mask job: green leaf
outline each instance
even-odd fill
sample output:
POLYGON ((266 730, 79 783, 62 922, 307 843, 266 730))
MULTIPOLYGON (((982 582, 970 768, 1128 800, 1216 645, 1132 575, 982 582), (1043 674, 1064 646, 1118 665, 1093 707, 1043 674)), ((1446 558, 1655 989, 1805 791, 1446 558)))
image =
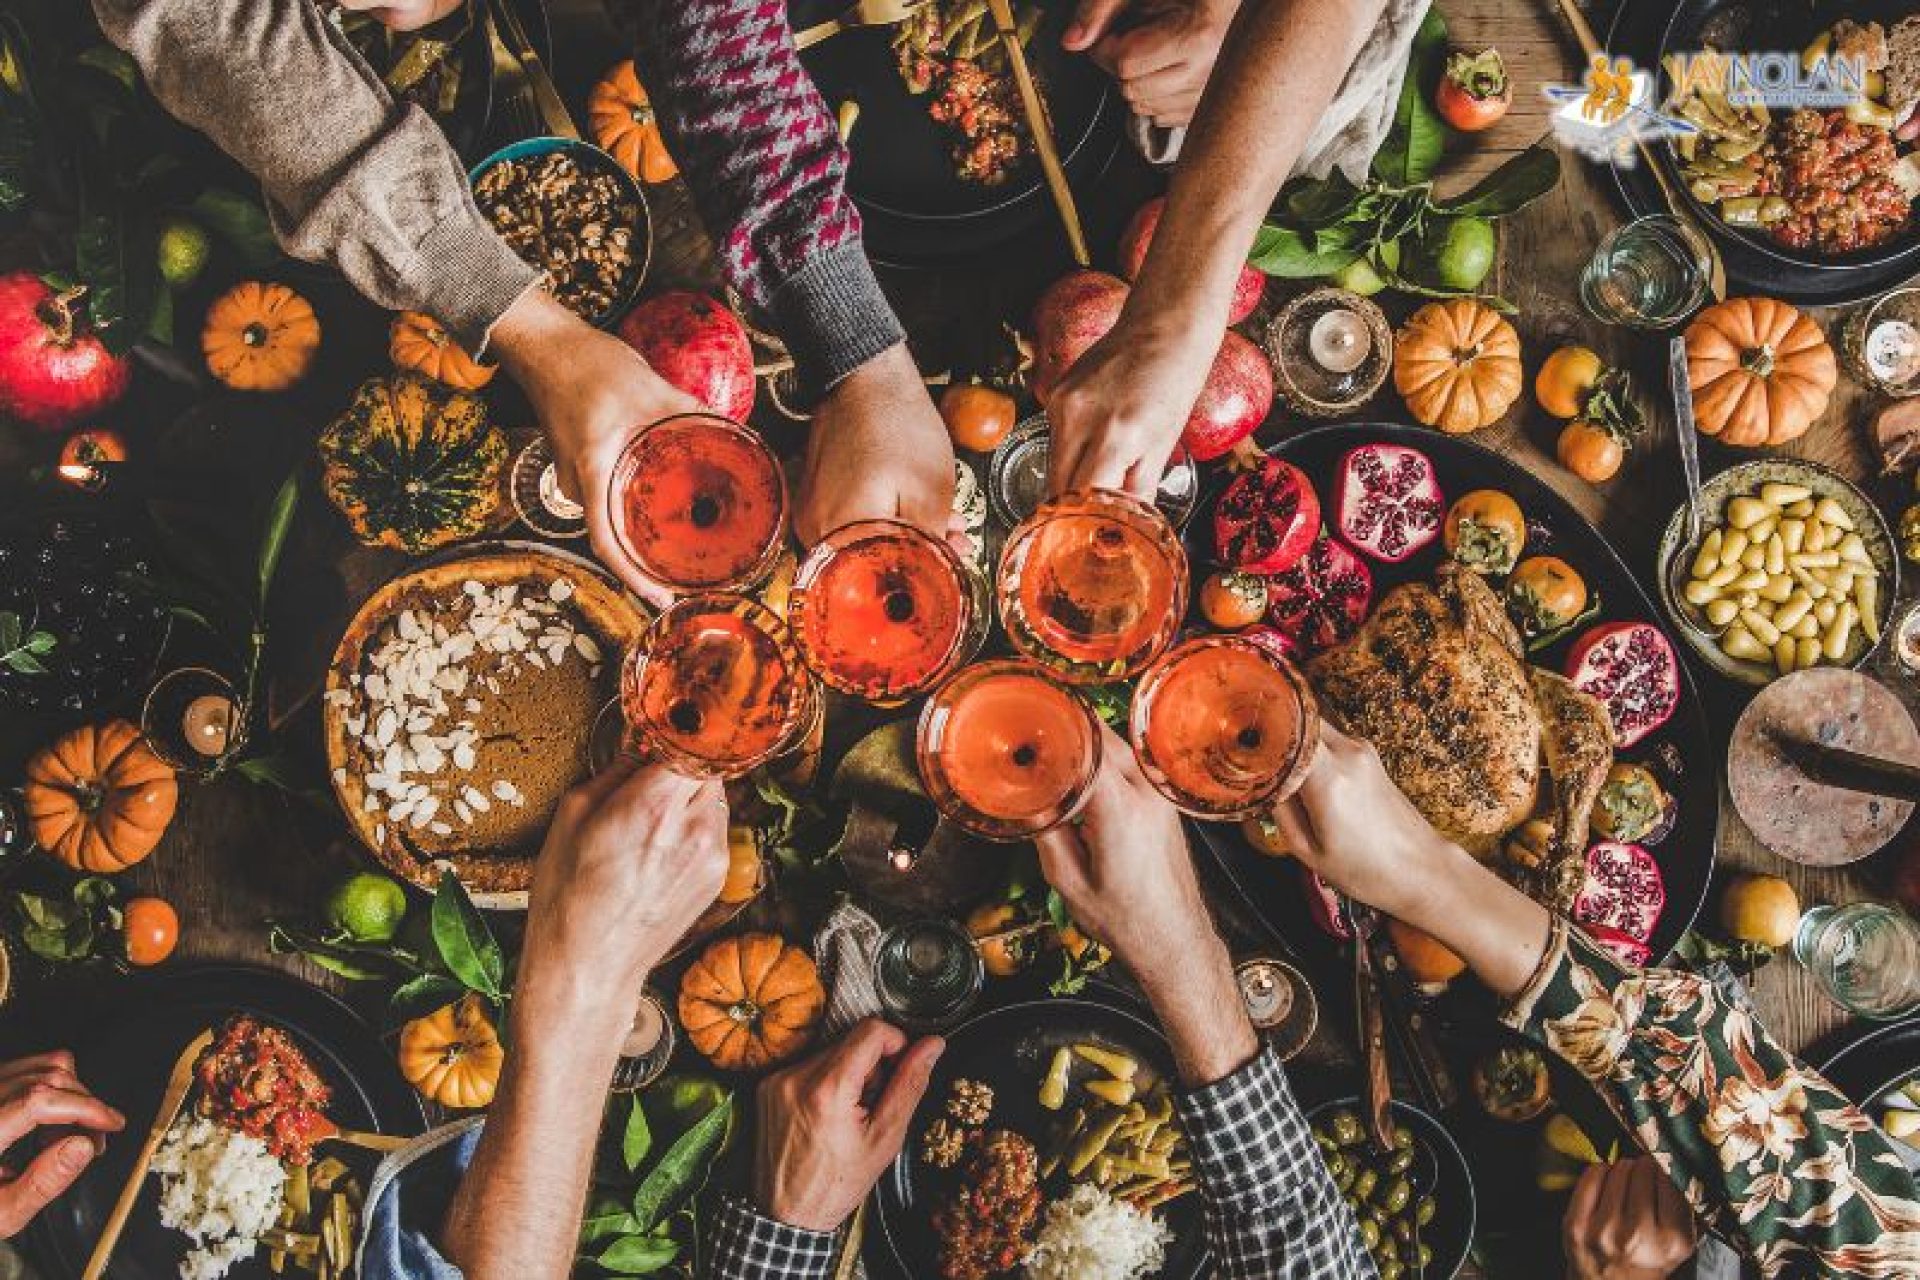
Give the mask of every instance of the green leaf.
POLYGON ((155 290, 153 306, 145 328, 145 336, 152 341, 164 346, 171 346, 174 339, 174 314, 173 295, 171 289, 163 284, 155 290))
POLYGON ((1445 145, 1446 129, 1428 97, 1437 80, 1447 49, 1447 26, 1437 7, 1430 7, 1413 41, 1393 124, 1373 161, 1372 172, 1383 181, 1396 186, 1408 186, 1427 181, 1440 160, 1445 145))
POLYGON ((257 567, 258 599, 260 610, 264 613, 266 603, 299 503, 299 479, 297 470, 286 478, 275 497, 268 516, 258 556, 257 567))
POLYGON ((220 188, 210 188, 201 192, 188 206, 189 213, 227 246, 245 269, 257 271, 272 265, 279 256, 278 246, 265 212, 259 200, 220 188))
POLYGON ((291 793, 302 793, 309 789, 308 780, 295 760, 283 755, 267 755, 245 759, 234 766, 234 771, 243 779, 256 785, 268 786, 291 793))
POLYGON ((48 632, 37 630, 26 637, 24 647, 26 652, 43 657, 52 652, 57 644, 56 637, 48 632))
POLYGON ((47 668, 31 653, 24 649, 18 649, 4 655, 4 664, 17 673, 27 675, 37 675, 46 674, 47 668))
POLYGON ((389 981, 396 977, 397 958, 376 948, 319 939, 279 924, 269 922, 268 947, 271 954, 300 954, 327 971, 352 981, 389 981))
POLYGON ((1560 178, 1561 164, 1558 154, 1545 146, 1537 144, 1511 158, 1467 191, 1451 199, 1434 202, 1440 211, 1457 216, 1498 217, 1509 215, 1525 207, 1554 188, 1560 178))
POLYGON ((1320 252, 1308 241, 1306 233, 1267 224, 1257 233, 1253 250, 1248 259, 1250 265, 1270 276, 1285 279, 1308 279, 1337 273, 1361 255, 1360 249, 1348 245, 1320 252))
POLYGON ((652 1146, 652 1137, 644 1110, 638 1094, 631 1094, 629 1098, 629 1110, 622 1138, 622 1157, 628 1173, 638 1173, 652 1146))
POLYGON ((16 613, 8 611, 0 611, 0 652, 8 652, 22 647, 23 626, 20 616, 16 613))
POLYGON ((640 1276, 654 1273, 671 1264, 679 1252, 679 1245, 673 1241, 642 1235, 635 1235, 619 1239, 595 1259, 596 1263, 620 1276, 640 1276))
POLYGON ((498 943, 458 879, 451 872, 444 872, 431 909, 431 932, 442 961, 450 973, 469 988, 495 999, 500 999, 504 968, 503 957, 498 943))
POLYGON ((456 1001, 466 990, 461 984, 438 974, 422 974, 407 981, 394 991, 389 1002, 388 1015, 394 1021, 405 1021, 434 1011, 456 1001))
POLYGON ((579 1247, 583 1250, 590 1245, 616 1237, 644 1236, 637 1220, 626 1206, 614 1200, 607 1200, 582 1220, 579 1247))
POLYGON ((1291 182, 1282 191, 1281 201, 1291 225, 1303 229, 1327 226, 1355 215, 1359 190, 1337 168, 1324 179, 1299 178, 1291 182))
POLYGON ((102 43, 83 50, 74 58, 78 65, 94 69, 115 80, 130 94, 135 88, 137 73, 135 65, 131 57, 112 45, 102 43))
POLYGON ((701 1178, 730 1126, 733 1114, 733 1102, 730 1096, 678 1138, 644 1178, 634 1194, 633 1213, 648 1230, 670 1214, 675 1201, 701 1178))

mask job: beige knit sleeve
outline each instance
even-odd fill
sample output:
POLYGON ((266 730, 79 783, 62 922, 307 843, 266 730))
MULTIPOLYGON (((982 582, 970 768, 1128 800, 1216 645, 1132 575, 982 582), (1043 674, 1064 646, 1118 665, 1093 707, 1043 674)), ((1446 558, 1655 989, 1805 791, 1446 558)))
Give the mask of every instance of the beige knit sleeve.
POLYGON ((497 236, 474 205, 460 164, 438 127, 418 108, 397 103, 311 0, 93 0, 107 37, 133 57, 157 99, 175 116, 208 136, 261 182, 279 241, 291 256, 337 266, 362 293, 381 306, 428 311, 477 348, 500 315, 537 277, 497 236))

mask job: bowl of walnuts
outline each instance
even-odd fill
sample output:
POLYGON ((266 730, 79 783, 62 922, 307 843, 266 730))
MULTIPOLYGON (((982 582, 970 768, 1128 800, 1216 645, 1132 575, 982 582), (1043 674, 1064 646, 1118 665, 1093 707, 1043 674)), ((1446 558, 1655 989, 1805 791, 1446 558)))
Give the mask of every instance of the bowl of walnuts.
POLYGON ((479 209, 514 252, 546 275, 546 287, 564 305, 594 325, 610 326, 630 307, 646 274, 652 243, 649 209, 639 184, 604 150, 574 138, 540 137, 515 142, 481 161, 470 173, 471 186, 479 209))

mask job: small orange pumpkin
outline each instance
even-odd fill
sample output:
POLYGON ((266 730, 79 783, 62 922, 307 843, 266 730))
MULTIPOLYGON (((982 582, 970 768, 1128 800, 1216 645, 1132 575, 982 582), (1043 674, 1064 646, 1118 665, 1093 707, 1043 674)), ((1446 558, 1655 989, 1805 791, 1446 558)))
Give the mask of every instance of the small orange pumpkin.
POLYGON ((1748 447, 1781 444, 1799 438, 1826 409, 1839 374, 1833 350, 1818 325, 1788 303, 1768 298, 1733 298, 1703 310, 1687 328, 1685 342, 1698 431, 1730 445, 1748 447))
POLYGON ((396 314, 390 326, 390 358, 397 369, 416 372, 459 390, 476 390, 487 385, 497 370, 496 366, 478 361, 435 319, 423 313, 407 311, 396 314))
POLYGON ((647 183, 664 183, 678 175, 678 166, 666 149, 654 110, 644 88, 639 83, 634 62, 630 58, 615 65, 592 89, 588 103, 590 129, 595 142, 632 175, 647 183))
POLYGON ((481 1108, 489 1105, 495 1095, 506 1052, 480 998, 470 993, 455 1002, 407 1023, 401 1031, 397 1060, 403 1077, 422 1095, 443 1106, 461 1109, 481 1108))
POLYGON ((678 998, 678 1016, 694 1047, 723 1070, 754 1070, 782 1063, 806 1046, 823 1012, 825 996, 815 965, 805 952, 768 933, 749 933, 716 941, 706 948, 683 977, 678 998))
POLYGON ((44 849, 74 869, 90 873, 115 873, 138 863, 151 854, 173 818, 178 801, 175 771, 151 751, 137 727, 121 719, 98 726, 83 726, 54 741, 29 761, 23 797, 35 840, 44 849))
POLYGON ((1490 307, 1474 299, 1455 299, 1423 305, 1403 326, 1397 338, 1393 364, 1395 386, 1415 420, 1452 434, 1469 433, 1492 424, 1504 416, 1520 394, 1524 383, 1519 338, 1512 325, 1490 307))
POLYGON ((321 331, 316 315, 307 300, 283 284, 244 280, 215 300, 209 309, 202 335, 203 354, 209 371, 219 382, 237 390, 275 392, 291 387, 308 373, 320 345, 321 331))

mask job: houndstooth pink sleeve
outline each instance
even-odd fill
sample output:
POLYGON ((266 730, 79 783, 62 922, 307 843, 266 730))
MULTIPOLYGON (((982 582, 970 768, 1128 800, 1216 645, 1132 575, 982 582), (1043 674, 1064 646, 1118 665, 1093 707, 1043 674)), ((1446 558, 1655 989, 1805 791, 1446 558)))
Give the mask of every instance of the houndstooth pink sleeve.
POLYGON ((727 279, 752 304, 769 312, 793 351, 805 394, 817 397, 866 361, 902 340, 902 332, 865 256, 859 215, 844 188, 848 157, 829 109, 798 59, 782 0, 611 0, 610 6, 635 34, 636 68, 656 107, 664 138, 686 177, 699 212, 717 246, 727 279))

